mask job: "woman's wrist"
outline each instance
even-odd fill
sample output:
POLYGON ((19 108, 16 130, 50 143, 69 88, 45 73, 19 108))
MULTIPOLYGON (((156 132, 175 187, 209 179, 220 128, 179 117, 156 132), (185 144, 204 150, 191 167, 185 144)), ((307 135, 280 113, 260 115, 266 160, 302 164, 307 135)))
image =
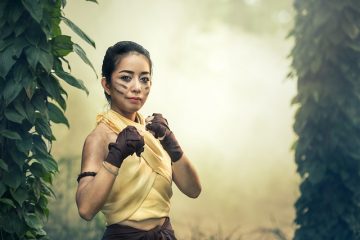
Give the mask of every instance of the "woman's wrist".
POLYGON ((103 160, 102 165, 106 171, 115 176, 115 178, 118 174, 119 170, 119 168, 105 161, 104 162, 103 160))
POLYGON ((110 143, 108 149, 109 147, 109 152, 105 160, 105 162, 106 162, 118 168, 120 168, 121 165, 123 161, 126 157, 125 153, 124 155, 123 153, 117 145, 116 143, 110 143))
POLYGON ((161 143, 163 147, 169 155, 171 159, 172 162, 176 162, 177 161, 182 157, 183 153, 183 152, 175 136, 172 131, 169 131, 164 138, 165 139, 160 140, 160 144, 161 143))

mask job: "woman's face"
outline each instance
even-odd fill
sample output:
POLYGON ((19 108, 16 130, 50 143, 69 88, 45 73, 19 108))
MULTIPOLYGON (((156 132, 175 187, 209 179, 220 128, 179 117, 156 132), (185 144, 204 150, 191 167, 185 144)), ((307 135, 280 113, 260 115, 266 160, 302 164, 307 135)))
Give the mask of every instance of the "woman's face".
POLYGON ((111 108, 125 116, 131 118, 135 116, 135 114, 145 103, 151 88, 151 79, 149 62, 145 56, 137 53, 131 53, 123 57, 117 65, 111 76, 111 84, 103 84, 105 90, 111 97, 111 108))

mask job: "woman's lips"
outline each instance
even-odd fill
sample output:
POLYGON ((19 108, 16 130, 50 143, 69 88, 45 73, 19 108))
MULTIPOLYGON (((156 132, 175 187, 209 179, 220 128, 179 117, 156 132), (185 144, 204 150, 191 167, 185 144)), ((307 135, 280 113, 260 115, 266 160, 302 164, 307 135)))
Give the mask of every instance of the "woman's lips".
POLYGON ((136 103, 136 104, 141 102, 141 98, 137 97, 130 97, 128 98, 131 103, 136 103))

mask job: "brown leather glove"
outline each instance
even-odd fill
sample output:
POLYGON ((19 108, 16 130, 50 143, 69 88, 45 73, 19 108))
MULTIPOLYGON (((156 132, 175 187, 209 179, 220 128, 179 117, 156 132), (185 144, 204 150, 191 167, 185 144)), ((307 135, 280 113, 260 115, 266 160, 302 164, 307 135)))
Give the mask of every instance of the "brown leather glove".
POLYGON ((142 137, 134 126, 128 126, 119 133, 115 143, 110 143, 108 147, 109 151, 108 155, 105 160, 107 162, 119 168, 125 158, 134 153, 138 156, 144 151, 144 140, 143 135, 142 137))
POLYGON ((183 152, 180 146, 173 133, 169 128, 167 120, 163 118, 162 114, 157 113, 153 113, 152 118, 146 125, 146 129, 151 132, 152 132, 155 137, 159 139, 163 147, 169 155, 171 159, 172 163, 177 161, 182 157, 183 153, 183 152))

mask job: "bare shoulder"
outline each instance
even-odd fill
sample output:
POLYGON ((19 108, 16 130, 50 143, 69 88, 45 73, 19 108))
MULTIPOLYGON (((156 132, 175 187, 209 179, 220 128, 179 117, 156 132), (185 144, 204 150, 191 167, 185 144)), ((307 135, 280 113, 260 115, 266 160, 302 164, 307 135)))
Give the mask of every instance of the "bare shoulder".
POLYGON ((81 170, 82 172, 87 171, 95 171, 101 167, 102 162, 105 158, 108 153, 107 147, 111 140, 112 134, 110 130, 100 123, 86 138, 84 142, 82 154, 82 159, 81 170))

